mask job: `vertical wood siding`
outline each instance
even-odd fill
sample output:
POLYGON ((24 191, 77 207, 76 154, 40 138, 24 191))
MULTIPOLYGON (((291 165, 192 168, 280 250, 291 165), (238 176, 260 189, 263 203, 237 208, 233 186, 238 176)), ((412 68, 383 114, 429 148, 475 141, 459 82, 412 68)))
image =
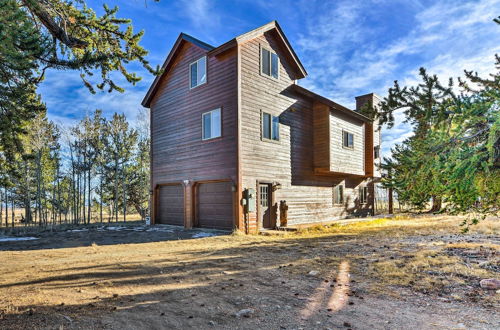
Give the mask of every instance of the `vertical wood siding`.
POLYGON ((151 183, 153 188, 158 184, 185 180, 196 181, 222 179, 231 179, 237 183, 237 124, 237 73, 236 50, 229 51, 216 57, 207 57, 207 83, 192 89, 189 88, 189 64, 205 55, 205 51, 190 43, 184 42, 170 70, 161 81, 159 88, 151 103, 152 177, 151 183), (222 125, 222 137, 202 142, 202 113, 221 107, 222 125))

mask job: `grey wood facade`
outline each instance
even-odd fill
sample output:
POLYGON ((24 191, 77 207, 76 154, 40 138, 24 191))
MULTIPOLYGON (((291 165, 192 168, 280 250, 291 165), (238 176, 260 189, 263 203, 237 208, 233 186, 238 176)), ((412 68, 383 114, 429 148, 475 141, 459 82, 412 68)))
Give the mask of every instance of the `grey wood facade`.
MULTIPOLYGON (((142 103, 151 109, 151 136, 152 140, 151 165, 152 215, 154 224, 168 222, 167 210, 171 209, 161 191, 179 191, 179 189, 161 189, 169 185, 182 185, 183 197, 171 203, 182 203, 183 213, 175 206, 176 214, 184 215, 184 225, 227 229, 232 227, 247 232, 280 226, 280 200, 288 205, 287 224, 292 225, 310 222, 326 222, 351 216, 370 214, 373 210, 373 182, 380 176, 376 164, 380 159, 374 159, 374 148, 380 145, 380 134, 375 123, 360 114, 299 86, 296 81, 306 76, 306 72, 277 23, 273 22, 237 37, 218 47, 212 47, 194 38, 181 34, 164 65, 165 72, 156 79, 142 103), (202 138, 202 115, 214 109, 221 109, 221 136, 207 141, 202 138), (190 89, 190 64, 206 55, 206 83, 190 89), (258 206, 254 212, 245 212, 241 201, 247 188, 255 189, 258 206), (273 118, 280 138, 266 138, 268 118, 273 118), (336 203, 334 193, 337 185, 342 185, 343 197, 341 203, 336 203), (344 131, 351 134, 352 146, 345 147, 343 141, 344 131)), ((357 108, 368 102, 375 103, 379 100, 372 93, 357 98, 357 108)))

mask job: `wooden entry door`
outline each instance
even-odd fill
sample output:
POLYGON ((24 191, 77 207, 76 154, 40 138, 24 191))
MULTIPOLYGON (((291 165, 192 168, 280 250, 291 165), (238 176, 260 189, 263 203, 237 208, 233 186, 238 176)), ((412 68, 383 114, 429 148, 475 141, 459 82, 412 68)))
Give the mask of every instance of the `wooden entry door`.
POLYGON ((269 184, 260 183, 258 193, 259 191, 259 208, 258 212, 259 216, 259 228, 272 228, 272 219, 271 214, 272 202, 271 193, 272 195, 271 185, 269 184))

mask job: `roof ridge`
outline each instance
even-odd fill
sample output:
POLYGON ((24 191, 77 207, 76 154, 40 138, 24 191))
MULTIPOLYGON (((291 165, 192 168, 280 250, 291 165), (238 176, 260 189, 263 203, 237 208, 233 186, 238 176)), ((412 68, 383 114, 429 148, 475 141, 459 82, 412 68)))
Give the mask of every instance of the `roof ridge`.
POLYGON ((181 31, 180 36, 185 40, 191 42, 197 45, 202 48, 206 49, 207 50, 211 50, 215 48, 215 47, 205 42, 186 33, 182 32, 181 31))

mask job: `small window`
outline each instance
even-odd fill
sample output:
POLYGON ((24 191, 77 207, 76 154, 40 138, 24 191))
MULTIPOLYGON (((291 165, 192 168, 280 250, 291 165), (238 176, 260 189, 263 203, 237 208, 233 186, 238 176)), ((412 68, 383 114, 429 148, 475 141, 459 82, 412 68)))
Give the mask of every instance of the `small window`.
POLYGON ((340 185, 335 186, 333 192, 333 196, 334 204, 337 205, 342 205, 344 202, 344 189, 343 185, 339 184, 340 185))
POLYGON ((347 148, 351 148, 351 150, 354 146, 354 138, 353 134, 346 131, 343 131, 343 147, 347 148))
POLYGON ((374 158, 377 159, 380 157, 380 146, 375 146, 374 149, 374 158))
POLYGON ((279 117, 273 116, 267 113, 262 112, 262 137, 266 139, 270 139, 272 140, 279 141, 279 117))
POLYGON ((221 135, 221 109, 216 109, 209 112, 204 113, 202 116, 202 140, 206 140, 222 136, 221 135))
POLYGON ((268 207, 268 185, 261 185, 260 188, 260 205, 263 207, 268 207))
POLYGON ((263 48, 261 48, 261 73, 272 77, 276 79, 278 79, 279 75, 279 59, 276 53, 272 52, 267 49, 263 48))
POLYGON ((359 194, 360 204, 367 204, 368 200, 368 187, 364 186, 359 188, 359 194))
POLYGON ((205 83, 206 83, 206 58, 205 56, 190 64, 190 88, 194 88, 205 83))

